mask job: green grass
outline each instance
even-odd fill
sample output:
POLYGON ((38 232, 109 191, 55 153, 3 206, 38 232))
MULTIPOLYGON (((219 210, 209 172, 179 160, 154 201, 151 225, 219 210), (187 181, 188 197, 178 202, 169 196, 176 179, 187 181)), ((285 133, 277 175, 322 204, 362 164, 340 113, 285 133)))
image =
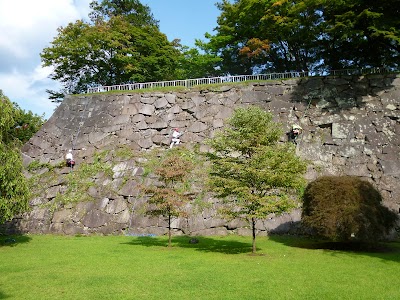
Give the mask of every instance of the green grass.
POLYGON ((17 243, 6 243, 4 237, 0 237, 0 299, 320 299, 399 299, 400 267, 400 243, 390 243, 391 251, 370 253, 337 251, 320 249, 307 240, 282 236, 269 238, 259 237, 257 241, 258 253, 263 255, 250 256, 251 246, 251 237, 199 237, 199 244, 188 244, 189 237, 173 237, 174 248, 166 248, 167 241, 165 237, 94 236, 86 237, 40 235, 14 237, 17 243))

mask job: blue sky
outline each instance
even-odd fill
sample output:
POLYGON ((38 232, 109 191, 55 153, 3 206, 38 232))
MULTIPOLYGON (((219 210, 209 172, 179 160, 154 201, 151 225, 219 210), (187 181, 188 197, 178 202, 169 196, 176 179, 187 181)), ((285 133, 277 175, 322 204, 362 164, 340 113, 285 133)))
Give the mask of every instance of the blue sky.
MULTIPOLYGON (((47 77, 51 72, 51 68, 42 68, 39 54, 44 48, 49 46, 57 33, 57 28, 79 19, 86 18, 89 12, 89 3, 93 0, 0 0, 0 61, 0 87, 5 95, 9 97, 11 101, 16 102, 24 109, 40 115, 45 114, 46 119, 50 117, 56 107, 49 99, 45 89, 58 89, 58 83, 51 80, 47 77)), ((220 13, 215 4, 220 0, 142 0, 141 3, 149 6, 154 16, 159 22, 161 32, 165 33, 170 41, 177 38, 181 39, 181 44, 193 47, 196 38, 203 40, 206 32, 213 33, 213 29, 217 26, 216 20, 220 13)))
POLYGON ((212 31, 217 25, 217 18, 221 12, 216 8, 215 4, 218 0, 143 0, 142 3, 148 5, 151 9, 155 19, 159 20, 160 30, 167 35, 169 40, 180 38, 182 44, 193 47, 196 39, 204 40, 204 34, 207 32, 212 33, 212 31))

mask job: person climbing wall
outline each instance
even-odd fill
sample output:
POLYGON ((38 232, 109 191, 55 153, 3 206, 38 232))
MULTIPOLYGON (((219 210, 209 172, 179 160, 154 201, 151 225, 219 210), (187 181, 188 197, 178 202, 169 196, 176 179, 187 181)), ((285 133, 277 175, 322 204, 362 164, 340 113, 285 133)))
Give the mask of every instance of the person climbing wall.
POLYGON ((299 125, 295 124, 293 125, 292 126, 291 130, 288 134, 288 138, 290 142, 292 142, 297 145, 297 140, 298 136, 302 133, 303 129, 299 125))
POLYGON ((70 149, 66 155, 65 157, 66 161, 67 168, 68 167, 73 168, 75 164, 75 161, 73 159, 72 149, 70 149))
POLYGON ((178 145, 180 142, 180 138, 183 133, 182 134, 179 130, 179 128, 174 128, 173 133, 172 131, 172 135, 170 147, 171 149, 174 145, 178 145))

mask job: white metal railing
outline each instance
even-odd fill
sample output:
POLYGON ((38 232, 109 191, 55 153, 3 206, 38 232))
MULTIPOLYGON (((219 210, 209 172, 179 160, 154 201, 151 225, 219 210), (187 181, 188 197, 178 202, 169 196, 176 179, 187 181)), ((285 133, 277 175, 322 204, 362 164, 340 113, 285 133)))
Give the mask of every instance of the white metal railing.
POLYGON ((387 73, 390 71, 386 68, 367 68, 365 69, 349 69, 315 72, 296 72, 276 73, 249 75, 240 75, 216 77, 212 77, 192 79, 167 81, 153 82, 136 83, 107 86, 101 86, 91 87, 87 89, 87 93, 95 93, 113 91, 135 90, 148 89, 163 87, 182 87, 189 88, 200 85, 215 84, 230 82, 258 81, 271 80, 285 79, 305 77, 322 76, 338 76, 351 75, 374 74, 387 73))

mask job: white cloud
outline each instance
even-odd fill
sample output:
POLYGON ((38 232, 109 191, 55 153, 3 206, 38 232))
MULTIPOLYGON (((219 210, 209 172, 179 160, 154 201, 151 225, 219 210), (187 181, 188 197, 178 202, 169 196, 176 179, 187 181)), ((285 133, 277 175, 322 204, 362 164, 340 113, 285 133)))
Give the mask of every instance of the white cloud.
POLYGON ((48 70, 44 69, 39 66, 39 67, 30 72, 21 73, 16 70, 6 74, 0 74, 0 83, 4 93, 11 101, 16 102, 25 110, 30 110, 35 113, 41 115, 45 113, 46 118, 50 117, 56 107, 56 105, 49 100, 45 91, 46 89, 57 88, 57 84, 46 77, 49 75, 48 70))
POLYGON ((74 21, 83 17, 73 4, 73 0, 37 0, 33 1, 19 0, 8 1, 4 0, 0 2, 0 30, 2 33, 0 37, 0 47, 5 49, 14 54, 16 58, 22 59, 35 56, 48 44, 56 34, 58 26, 65 26, 69 22, 74 21))
POLYGON ((0 89, 13 101, 17 102, 24 109, 31 110, 35 113, 41 114, 46 111, 46 117, 50 116, 55 106, 48 99, 45 89, 57 89, 58 84, 47 78, 52 69, 41 67, 40 54, 44 48, 49 46, 52 40, 57 34, 57 28, 87 17, 89 10, 89 3, 93 0, 37 0, 33 1, 21 0, 0 0, 0 89))

